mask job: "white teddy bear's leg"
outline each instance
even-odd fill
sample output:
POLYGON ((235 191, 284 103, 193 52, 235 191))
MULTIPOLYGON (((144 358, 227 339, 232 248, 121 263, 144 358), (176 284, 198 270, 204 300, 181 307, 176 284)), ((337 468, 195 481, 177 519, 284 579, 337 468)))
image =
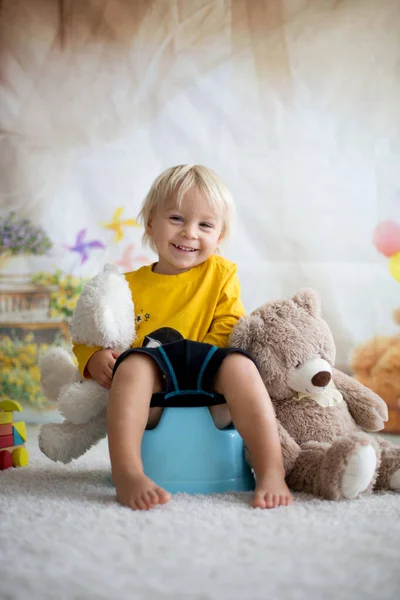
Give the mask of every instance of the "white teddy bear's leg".
POLYGON ((71 355, 65 350, 59 347, 53 347, 40 359, 39 364, 41 375, 41 386, 44 394, 49 401, 56 402, 60 392, 61 388, 68 384, 78 380, 80 377, 79 373, 73 362, 71 355))
POLYGON ((377 464, 377 457, 374 448, 370 445, 363 445, 356 448, 355 452, 350 457, 343 473, 341 484, 341 492, 343 497, 347 499, 353 499, 368 488, 374 476, 377 464))
POLYGON ((39 446, 41 450, 47 457, 56 462, 59 461, 66 464, 81 456, 91 447, 100 441, 106 434, 106 413, 104 412, 88 423, 81 425, 75 425, 66 421, 62 423, 54 424, 44 424, 41 428, 39 436, 39 446))
POLYGON ((106 409, 108 396, 108 391, 100 385, 95 380, 82 380, 66 386, 61 390, 58 401, 58 408, 61 414, 70 422, 78 425, 88 422, 106 409))

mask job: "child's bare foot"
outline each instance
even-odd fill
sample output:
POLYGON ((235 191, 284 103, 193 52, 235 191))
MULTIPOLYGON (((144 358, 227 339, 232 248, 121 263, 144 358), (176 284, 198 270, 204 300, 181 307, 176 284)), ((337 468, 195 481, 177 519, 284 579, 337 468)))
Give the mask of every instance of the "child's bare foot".
POLYGON ((256 487, 252 506, 255 508, 274 508, 280 506, 286 506, 293 503, 293 498, 285 482, 283 473, 274 469, 265 473, 263 476, 256 478, 256 487))
POLYGON ((170 499, 170 495, 167 491, 160 487, 143 473, 129 474, 119 477, 115 482, 117 502, 134 510, 147 510, 153 508, 158 505, 167 503, 170 499))

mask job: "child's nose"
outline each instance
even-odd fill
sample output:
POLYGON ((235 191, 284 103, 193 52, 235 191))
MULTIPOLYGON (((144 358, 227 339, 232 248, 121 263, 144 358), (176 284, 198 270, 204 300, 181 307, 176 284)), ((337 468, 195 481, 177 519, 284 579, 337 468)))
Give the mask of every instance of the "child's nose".
POLYGON ((194 225, 188 224, 186 224, 182 232, 184 236, 190 239, 196 238, 197 236, 197 227, 193 224, 194 225))

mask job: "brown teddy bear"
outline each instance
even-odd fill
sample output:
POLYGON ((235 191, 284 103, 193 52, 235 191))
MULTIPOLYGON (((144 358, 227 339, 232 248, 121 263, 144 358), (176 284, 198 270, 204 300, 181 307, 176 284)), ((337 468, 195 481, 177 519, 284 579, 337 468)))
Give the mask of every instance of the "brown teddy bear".
POLYGON ((363 493, 367 494, 374 490, 400 490, 400 447, 366 433, 380 431, 387 419, 387 407, 381 398, 354 379, 333 368, 335 357, 335 344, 327 323, 322 319, 318 294, 312 290, 302 290, 290 300, 268 302, 246 317, 242 317, 231 334, 230 345, 242 348, 250 352, 257 362, 263 379, 274 405, 280 433, 287 483, 294 490, 306 492, 329 499, 354 498, 363 493))
MULTIPOLYGON (((400 334, 390 336, 377 336, 361 344, 354 350, 351 360, 351 368, 356 379, 382 397, 389 407, 389 422, 385 427, 385 431, 394 433, 400 432, 400 334)), ((400 309, 393 311, 393 319, 395 323, 400 325, 400 309)))

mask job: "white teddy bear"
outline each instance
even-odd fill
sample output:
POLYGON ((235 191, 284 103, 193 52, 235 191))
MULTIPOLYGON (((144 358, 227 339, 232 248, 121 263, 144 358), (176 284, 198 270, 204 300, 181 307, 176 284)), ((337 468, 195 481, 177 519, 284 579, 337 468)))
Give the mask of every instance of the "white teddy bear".
MULTIPOLYGON (((67 463, 79 457, 106 435, 106 412, 108 391, 93 380, 84 380, 73 362, 70 354, 61 348, 51 348, 40 361, 41 383, 44 395, 50 400, 57 403, 58 409, 65 419, 62 423, 42 425, 39 437, 39 446, 42 452, 52 460, 67 463)), ((127 280, 113 265, 105 265, 103 270, 85 285, 77 303, 71 322, 71 331, 73 342, 93 346, 99 346, 121 352, 130 347, 135 337, 135 318, 133 300, 127 280)))

